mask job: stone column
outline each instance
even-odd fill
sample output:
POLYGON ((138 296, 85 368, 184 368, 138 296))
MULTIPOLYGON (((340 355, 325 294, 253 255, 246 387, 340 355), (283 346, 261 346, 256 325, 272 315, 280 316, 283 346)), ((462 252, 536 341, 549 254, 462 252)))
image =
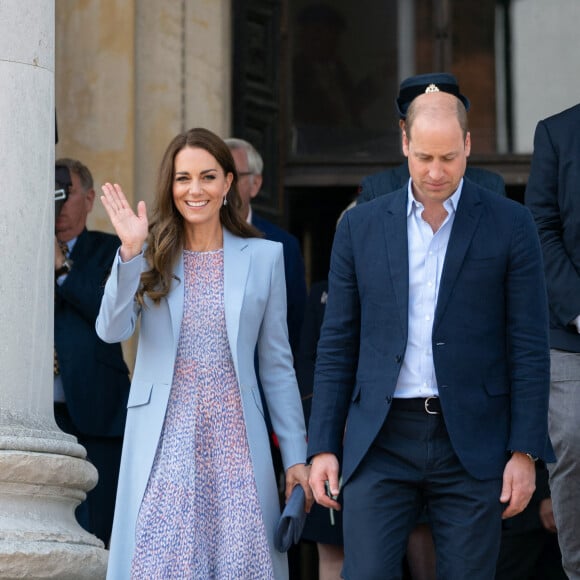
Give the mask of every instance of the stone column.
POLYGON ((84 459, 86 454, 75 438, 61 432, 54 421, 52 408, 54 199, 54 1, 20 0, 0 0, 0 173, 3 181, 0 216, 0 237, 2 244, 0 287, 0 327, 2 335, 0 343, 0 577, 5 580, 13 578, 75 580, 104 578, 107 558, 102 542, 82 529, 75 520, 74 510, 97 481, 96 469, 84 459))

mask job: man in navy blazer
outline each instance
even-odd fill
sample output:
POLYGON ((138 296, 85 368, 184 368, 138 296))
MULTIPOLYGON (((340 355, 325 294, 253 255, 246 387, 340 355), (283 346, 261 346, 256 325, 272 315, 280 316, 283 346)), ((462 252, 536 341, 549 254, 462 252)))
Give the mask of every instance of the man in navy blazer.
POLYGON ((569 578, 580 579, 580 427, 580 290, 580 104, 538 122, 535 133, 533 158, 525 195, 525 202, 535 218, 543 250, 550 314, 551 378, 549 420, 549 431, 558 461, 548 465, 554 514, 564 569, 569 578))
POLYGON ((86 219, 93 206, 94 192, 92 175, 85 165, 76 160, 62 159, 57 161, 57 165, 70 175, 67 198, 56 218, 54 333, 55 359, 54 394, 55 419, 62 430, 75 436, 87 451, 87 459, 95 465, 99 474, 97 486, 87 494, 87 500, 77 510, 78 522, 108 545, 111 532, 129 387, 129 371, 124 361, 121 344, 107 344, 98 338, 95 327, 106 280, 120 242, 116 236, 86 229, 86 219))
POLYGON ((432 85, 410 104, 402 134, 403 151, 408 160, 411 179, 406 187, 349 210, 339 225, 332 250, 326 313, 318 349, 308 451, 312 464, 310 481, 317 502, 338 510, 339 468, 343 479, 345 562, 342 575, 348 580, 399 578, 408 535, 422 510, 426 508, 436 544, 438 577, 449 579, 493 579, 500 542, 502 519, 523 511, 534 490, 535 458, 554 459, 547 435, 549 368, 546 298, 539 241, 531 215, 526 208, 463 178, 471 144, 463 98, 432 85))

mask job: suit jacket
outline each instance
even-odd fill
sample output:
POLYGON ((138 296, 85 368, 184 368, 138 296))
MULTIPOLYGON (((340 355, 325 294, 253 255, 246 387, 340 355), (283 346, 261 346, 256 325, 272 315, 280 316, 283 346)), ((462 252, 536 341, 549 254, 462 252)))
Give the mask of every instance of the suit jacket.
MULTIPOLYGON (((405 162, 400 165, 390 169, 364 177, 360 185, 357 203, 369 201, 387 193, 390 193, 406 185, 410 177, 408 164, 405 162)), ((498 174, 484 169, 467 166, 465 176, 481 186, 505 196, 505 184, 502 177, 498 174)))
POLYGON ((62 285, 55 285, 54 326, 54 338, 68 410, 72 420, 78 430, 85 435, 113 437, 122 435, 125 425, 126 407, 129 390, 129 372, 123 358, 122 348, 119 343, 107 344, 98 338, 94 328, 104 289, 104 285, 120 242, 117 236, 85 229, 79 236, 72 251, 73 268, 62 285))
POLYGON ((525 193, 525 203, 530 208, 537 225, 543 250, 545 271, 550 306, 550 341, 553 348, 580 353, 580 333, 569 323, 580 314, 580 104, 539 122, 535 130, 534 149, 529 178, 525 193))
MULTIPOLYGON (((440 399, 450 440, 463 466, 473 477, 484 479, 501 477, 511 449, 537 456, 552 458, 547 432, 547 417, 549 382, 549 358, 546 298, 538 236, 530 213, 523 205, 501 197, 465 179, 447 249, 433 324, 432 349, 440 399)), ((345 483, 362 460, 387 417, 405 353, 408 331, 409 276, 407 230, 407 186, 349 210, 337 228, 332 252, 326 312, 318 348, 313 405, 309 433, 308 457, 328 451, 343 459, 342 472, 345 483)))
POLYGON ((252 212, 252 224, 263 233, 266 239, 282 243, 283 247, 287 302, 287 322, 291 348, 294 354, 298 347, 307 296, 304 265, 299 243, 296 237, 252 212))
MULTIPOLYGON (((279 440, 284 468, 304 462, 306 450, 305 429, 287 332, 282 248, 280 244, 254 238, 240 239, 224 229, 224 298, 227 335, 240 391, 250 452, 276 579, 288 578, 286 555, 275 551, 273 544, 274 531, 280 515, 277 485, 272 464, 269 442, 254 364, 254 350, 258 346, 261 379, 272 422, 279 440)), ((170 292, 158 306, 146 299, 146 308, 140 309, 134 299, 146 262, 142 255, 124 264, 117 258, 107 284, 97 323, 98 334, 106 341, 122 341, 131 335, 140 316, 139 344, 129 399, 127 420, 107 579, 112 580, 127 580, 134 548, 135 524, 148 480, 162 428, 171 386, 183 312, 184 293, 182 257, 176 266, 174 282, 170 292)))

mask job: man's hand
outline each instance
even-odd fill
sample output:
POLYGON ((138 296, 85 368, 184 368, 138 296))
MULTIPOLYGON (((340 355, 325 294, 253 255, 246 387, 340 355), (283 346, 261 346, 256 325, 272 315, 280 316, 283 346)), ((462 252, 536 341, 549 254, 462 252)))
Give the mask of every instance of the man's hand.
POLYGON ((305 494, 305 511, 309 512, 314 500, 309 484, 309 479, 310 467, 303 464, 297 464, 287 468, 285 475, 285 499, 287 502, 295 485, 300 485, 303 487, 305 494))
POLYGON ((555 533, 557 532, 557 529, 553 512, 552 503, 552 498, 545 498, 540 502, 539 509, 539 516, 541 521, 544 528, 550 532, 555 533))
POLYGON ((500 498, 500 502, 508 504, 502 515, 503 519, 512 517, 523 511, 529 502, 535 489, 535 477, 536 477, 534 461, 524 453, 518 452, 514 452, 506 465, 503 475, 503 484, 500 498))
POLYGON ((314 495, 316 502, 323 506, 336 510, 340 510, 341 506, 337 501, 332 499, 327 495, 324 482, 328 481, 331 495, 336 497, 339 493, 339 463, 337 457, 331 453, 322 453, 314 456, 310 473, 310 486, 314 495))

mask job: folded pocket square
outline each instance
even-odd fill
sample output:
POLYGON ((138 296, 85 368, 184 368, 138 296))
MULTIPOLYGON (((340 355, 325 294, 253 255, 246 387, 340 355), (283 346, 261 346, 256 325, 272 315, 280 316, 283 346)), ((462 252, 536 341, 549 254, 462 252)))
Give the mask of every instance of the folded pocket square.
POLYGON ((301 536, 307 515, 305 511, 305 494, 301 485, 296 485, 293 489, 290 497, 283 511, 275 531, 274 540, 274 545, 277 550, 281 552, 287 552, 293 543, 298 543, 301 536))

